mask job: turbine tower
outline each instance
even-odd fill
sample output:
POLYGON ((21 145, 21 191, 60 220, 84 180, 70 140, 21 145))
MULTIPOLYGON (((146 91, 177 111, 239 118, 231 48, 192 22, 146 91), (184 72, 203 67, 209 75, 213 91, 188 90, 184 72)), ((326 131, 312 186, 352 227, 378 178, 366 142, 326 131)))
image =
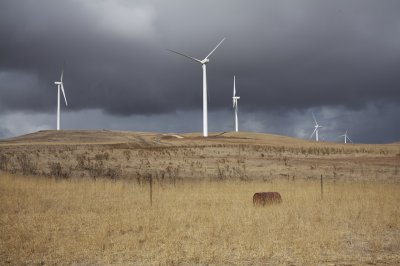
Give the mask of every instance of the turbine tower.
POLYGON ((312 111, 312 115, 315 122, 315 128, 313 132, 310 137, 310 140, 315 133, 315 139, 318 143, 319 139, 319 128, 323 128, 323 126, 318 125, 318 124, 313 112, 312 111))
POLYGON ((348 140, 352 143, 354 142, 349 138, 348 134, 348 130, 346 130, 345 134, 338 136, 340 137, 344 137, 344 143, 347 144, 347 140, 348 140))
POLYGON ((67 106, 67 102, 64 89, 63 82, 63 74, 64 70, 62 70, 60 81, 56 81, 55 84, 57 85, 58 89, 57 106, 57 130, 60 130, 60 88, 62 92, 64 97, 66 106, 67 106))
POLYGON ((169 51, 185 57, 190 59, 201 64, 202 64, 203 74, 203 137, 207 137, 208 135, 208 121, 207 100, 207 86, 206 69, 206 65, 209 61, 209 58, 214 51, 220 46, 225 39, 224 37, 215 48, 202 60, 192 57, 186 55, 169 49, 166 49, 169 51))
POLYGON ((235 113, 235 131, 238 132, 238 99, 240 99, 240 96, 236 96, 236 92, 235 79, 235 75, 234 77, 233 94, 233 98, 232 96, 233 102, 233 106, 235 113))

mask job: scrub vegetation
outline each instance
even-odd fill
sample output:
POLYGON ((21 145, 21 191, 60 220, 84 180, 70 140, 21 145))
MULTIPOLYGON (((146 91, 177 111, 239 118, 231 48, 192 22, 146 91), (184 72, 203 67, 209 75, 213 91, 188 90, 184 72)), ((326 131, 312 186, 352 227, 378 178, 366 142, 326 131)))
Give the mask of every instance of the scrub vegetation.
POLYGON ((135 180, 141 182, 151 176, 159 182, 178 182, 184 180, 241 180, 245 181, 254 180, 270 181, 274 179, 316 179, 323 175, 325 179, 340 180, 383 180, 397 182, 400 171, 400 144, 375 145, 314 142, 274 135, 251 133, 214 133, 207 139, 195 134, 185 134, 179 135, 167 134, 98 131, 44 131, 5 141, 0 141, 0 171, 16 174, 45 176, 59 178, 83 177, 121 179, 135 180))

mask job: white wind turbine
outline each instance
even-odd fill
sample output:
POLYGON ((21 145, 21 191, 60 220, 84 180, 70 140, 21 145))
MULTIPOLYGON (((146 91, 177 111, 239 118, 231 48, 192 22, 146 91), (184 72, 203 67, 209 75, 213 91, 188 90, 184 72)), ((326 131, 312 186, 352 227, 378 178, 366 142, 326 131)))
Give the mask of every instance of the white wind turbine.
POLYGON ((235 131, 238 132, 238 99, 240 99, 240 96, 236 96, 236 90, 235 81, 235 77, 234 75, 234 79, 233 94, 233 98, 232 96, 233 102, 233 106, 235 113, 235 131))
POLYGON ((67 106, 67 102, 64 89, 63 82, 63 74, 64 70, 62 70, 60 81, 56 81, 55 83, 58 87, 57 107, 57 130, 60 130, 60 88, 62 92, 64 97, 66 106, 67 106))
POLYGON ((310 137, 311 139, 314 134, 315 134, 315 140, 318 141, 319 141, 319 128, 320 128, 324 127, 319 125, 318 124, 313 112, 312 111, 312 115, 315 122, 315 128, 313 132, 310 137))
POLYGON ((203 74, 203 136, 206 137, 208 136, 208 121, 207 100, 207 86, 206 69, 206 65, 209 61, 209 58, 214 51, 218 48, 225 39, 224 37, 217 46, 202 60, 197 59, 175 51, 168 49, 167 50, 182 56, 186 57, 195 61, 202 64, 203 74))
POLYGON ((346 145, 347 141, 348 140, 352 143, 354 142, 349 138, 348 134, 348 130, 346 130, 345 134, 338 136, 340 137, 344 137, 344 142, 346 145))

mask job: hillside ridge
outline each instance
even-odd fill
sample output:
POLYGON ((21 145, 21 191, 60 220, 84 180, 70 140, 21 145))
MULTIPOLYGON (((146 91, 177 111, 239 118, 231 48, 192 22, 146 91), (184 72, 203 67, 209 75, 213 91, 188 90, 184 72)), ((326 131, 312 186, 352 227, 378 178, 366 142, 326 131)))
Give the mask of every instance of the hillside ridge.
POLYGON ((68 144, 118 144, 123 143, 136 144, 140 146, 165 146, 171 145, 175 146, 198 145, 202 146, 206 145, 219 143, 224 144, 239 144, 262 145, 275 145, 300 147, 301 146, 324 147, 328 146, 348 148, 356 148, 386 147, 391 146, 395 147, 400 145, 400 142, 385 144, 364 144, 360 143, 352 144, 345 144, 337 142, 327 142, 323 141, 317 142, 309 140, 274 134, 251 132, 214 132, 210 133, 208 138, 203 138, 200 132, 180 133, 139 132, 133 131, 104 130, 43 130, 11 138, 0 140, 0 145, 17 144, 68 144))

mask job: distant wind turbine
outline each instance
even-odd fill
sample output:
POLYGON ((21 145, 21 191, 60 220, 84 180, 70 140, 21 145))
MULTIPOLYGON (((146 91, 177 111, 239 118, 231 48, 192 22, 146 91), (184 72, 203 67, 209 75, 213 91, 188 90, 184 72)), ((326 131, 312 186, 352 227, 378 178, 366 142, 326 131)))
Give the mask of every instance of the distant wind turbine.
POLYGON ((209 61, 209 58, 214 51, 220 46, 225 39, 224 37, 215 48, 202 60, 197 59, 175 51, 168 49, 167 50, 169 51, 185 57, 202 64, 203 74, 203 136, 206 137, 208 136, 208 121, 207 100, 207 86, 206 69, 206 65, 209 61))
POLYGON ((65 93, 63 83, 63 74, 64 70, 62 70, 60 81, 56 81, 55 83, 58 87, 57 107, 57 130, 60 130, 60 88, 62 92, 64 97, 66 106, 67 106, 67 102, 65 93))
POLYGON ((347 141, 348 140, 352 143, 354 142, 349 138, 348 134, 348 130, 346 130, 345 134, 338 136, 340 137, 344 137, 344 142, 346 145, 347 141))
POLYGON ((240 99, 240 96, 236 96, 236 90, 235 81, 235 77, 234 75, 234 79, 233 94, 233 98, 232 96, 233 102, 233 106, 235 113, 235 131, 238 132, 238 99, 240 99))
POLYGON ((310 137, 310 140, 315 133, 315 139, 318 143, 319 139, 319 128, 323 128, 323 126, 318 125, 317 121, 313 112, 312 111, 312 115, 315 122, 315 128, 313 132, 310 137))

